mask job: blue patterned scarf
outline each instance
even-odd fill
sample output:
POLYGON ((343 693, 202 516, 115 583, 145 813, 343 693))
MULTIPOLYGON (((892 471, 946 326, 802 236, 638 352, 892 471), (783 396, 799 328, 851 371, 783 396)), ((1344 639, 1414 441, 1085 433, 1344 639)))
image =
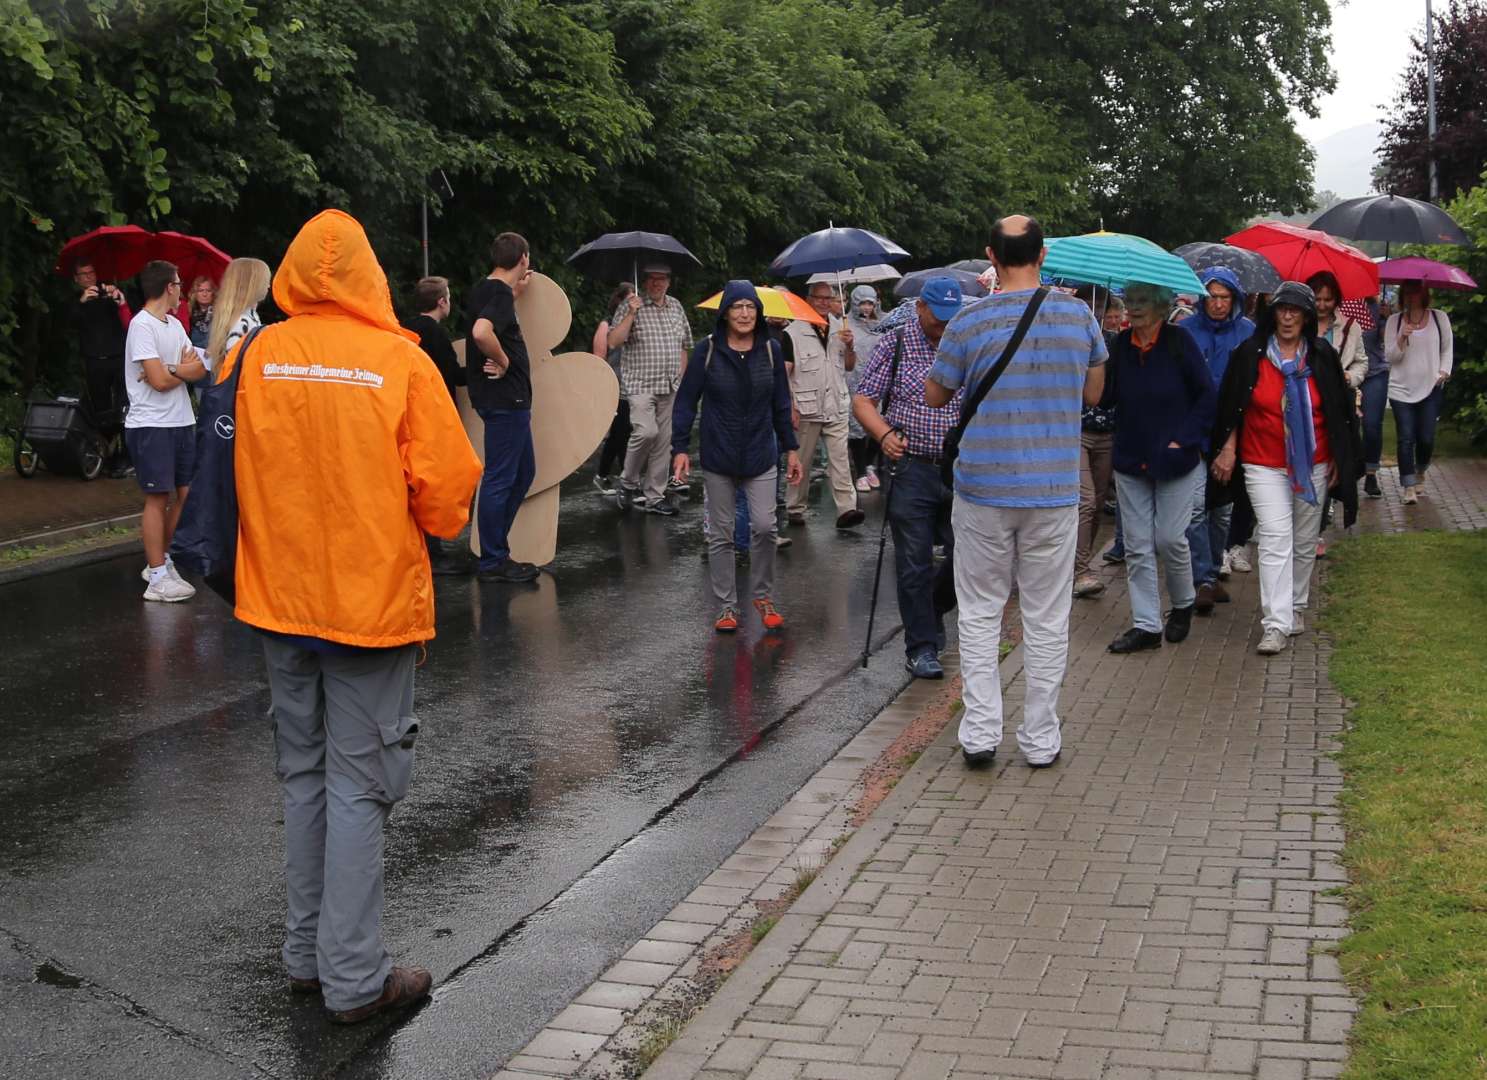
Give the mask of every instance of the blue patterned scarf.
POLYGON ((1296 358, 1290 361, 1283 358, 1276 338, 1272 334, 1267 345, 1266 356, 1283 377, 1282 415, 1288 475, 1293 493, 1312 506, 1318 505, 1318 497, 1313 484, 1312 476, 1316 447, 1309 381, 1312 373, 1307 365, 1308 345, 1304 337, 1300 342, 1296 358))

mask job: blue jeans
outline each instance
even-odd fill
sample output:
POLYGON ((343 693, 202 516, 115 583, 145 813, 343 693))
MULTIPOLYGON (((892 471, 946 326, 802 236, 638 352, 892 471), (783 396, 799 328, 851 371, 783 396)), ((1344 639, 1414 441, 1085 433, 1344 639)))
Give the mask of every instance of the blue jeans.
POLYGON ((1190 553, 1190 562, 1194 587, 1214 583, 1217 579, 1218 560, 1223 556, 1221 550, 1216 555, 1212 546, 1209 514, 1206 507, 1206 470, 1201 463, 1194 486, 1191 516, 1186 532, 1190 553))
POLYGON ((1385 370, 1367 377, 1362 384, 1362 438, 1365 466, 1367 473, 1376 473, 1379 469, 1383 439, 1383 421, 1388 398, 1389 373, 1385 370))
POLYGON ((1421 482, 1430 463, 1434 448, 1436 427, 1441 408, 1443 388, 1438 385, 1427 397, 1418 402, 1407 403, 1391 399, 1389 404, 1394 414, 1397 434, 1397 450, 1400 486, 1413 486, 1421 482))
POLYGON ((510 557, 508 538, 510 529, 535 477, 535 457, 531 431, 531 410, 479 409, 478 413, 484 422, 485 436, 485 466, 480 485, 477 514, 481 552, 478 568, 483 571, 495 569, 510 557))
POLYGON ((1125 563, 1134 627, 1151 632, 1161 632, 1163 627, 1157 571, 1157 558, 1162 560, 1170 600, 1174 608, 1188 608, 1196 602, 1186 531, 1192 516, 1193 488, 1201 481, 1202 462, 1187 474, 1170 480, 1154 481, 1149 478, 1117 472, 1115 478, 1124 529, 1126 556, 1125 563))
POLYGON ((950 494, 941 481, 938 464, 905 457, 894 465, 888 497, 888 518, 893 537, 898 604, 904 627, 906 655, 912 656, 927 649, 937 654, 943 643, 943 619, 936 605, 937 585, 947 588, 953 564, 953 539, 950 494), (938 582, 933 556, 934 543, 943 543, 947 555, 940 573, 947 581, 938 582))

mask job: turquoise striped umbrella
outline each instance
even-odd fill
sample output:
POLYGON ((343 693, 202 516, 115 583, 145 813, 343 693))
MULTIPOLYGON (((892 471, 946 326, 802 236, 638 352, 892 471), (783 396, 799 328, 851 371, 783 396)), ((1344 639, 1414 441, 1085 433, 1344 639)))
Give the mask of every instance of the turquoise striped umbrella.
POLYGON ((1089 234, 1052 238, 1047 241, 1047 255, 1042 267, 1043 274, 1052 279, 1100 286, 1110 289, 1122 289, 1128 284, 1138 282, 1165 287, 1179 293, 1202 294, 1205 290, 1192 268, 1180 257, 1141 237, 1111 232, 1098 232, 1089 234))

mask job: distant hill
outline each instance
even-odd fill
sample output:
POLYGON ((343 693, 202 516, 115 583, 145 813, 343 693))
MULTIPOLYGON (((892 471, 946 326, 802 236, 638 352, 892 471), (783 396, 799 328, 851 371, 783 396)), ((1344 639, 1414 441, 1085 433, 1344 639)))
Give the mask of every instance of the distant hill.
POLYGON ((1318 191, 1332 191, 1343 199, 1372 194, 1372 171, 1375 165, 1377 148, 1382 130, 1382 124, 1373 122, 1346 129, 1313 143, 1317 156, 1314 187, 1318 191))

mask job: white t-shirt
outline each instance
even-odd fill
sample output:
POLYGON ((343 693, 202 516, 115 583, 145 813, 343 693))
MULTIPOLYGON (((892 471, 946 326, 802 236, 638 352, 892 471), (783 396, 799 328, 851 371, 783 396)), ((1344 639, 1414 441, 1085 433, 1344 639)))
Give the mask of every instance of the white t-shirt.
POLYGON ((1389 366, 1388 399, 1405 403, 1417 403, 1432 394, 1440 375, 1450 375, 1453 368, 1453 331, 1445 312, 1430 309, 1422 328, 1411 333, 1405 349, 1401 350, 1398 345, 1402 316, 1399 312, 1389 317, 1384 330, 1385 355, 1389 366))
POLYGON ((143 360, 158 359, 168 368, 174 368, 179 362, 183 349, 191 345, 189 335, 174 315, 167 315, 163 321, 146 310, 142 310, 133 316, 127 333, 125 353, 125 380, 129 398, 129 407, 125 420, 125 428, 178 427, 194 425, 195 418, 186 384, 182 383, 162 392, 151 387, 144 377, 143 360))

